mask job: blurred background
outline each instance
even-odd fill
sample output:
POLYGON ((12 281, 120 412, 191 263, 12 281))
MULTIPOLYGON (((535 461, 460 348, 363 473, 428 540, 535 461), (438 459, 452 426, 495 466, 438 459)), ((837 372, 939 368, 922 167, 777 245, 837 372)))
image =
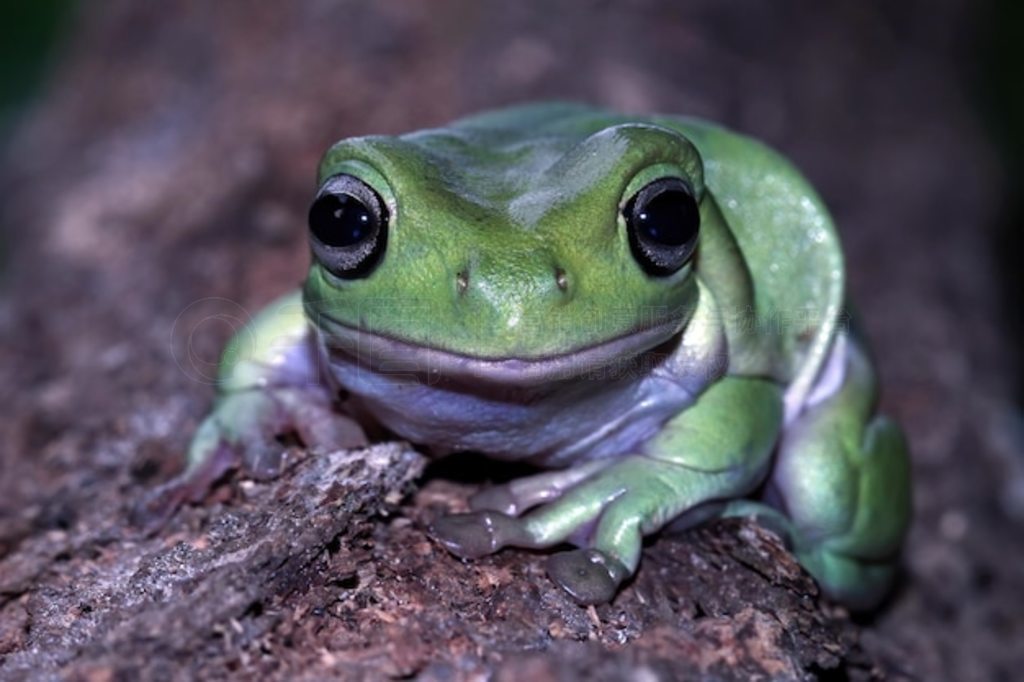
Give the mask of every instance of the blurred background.
MULTIPOLYGON (((809 2, 740 0, 330 2, 161 2, 36 0, 4 3, 0 11, 0 243, 0 556, 15 549, 20 538, 71 522, 83 513, 119 513, 138 492, 167 476, 212 397, 211 388, 179 371, 169 345, 176 318, 196 300, 221 296, 251 311, 301 280, 307 259, 303 222, 318 156, 339 137, 431 127, 477 110, 535 99, 581 100, 629 112, 679 113, 711 118, 770 143, 792 158, 818 188, 835 214, 848 253, 851 291, 873 340, 884 380, 884 406, 907 426, 913 448, 917 499, 904 583, 886 613, 868 625, 864 645, 926 679, 1015 679, 1023 662, 1015 649, 1024 638, 1024 468, 1021 275, 1024 206, 1024 5, 1010 1, 809 2)), ((213 363, 230 328, 204 328, 196 351, 213 363)))

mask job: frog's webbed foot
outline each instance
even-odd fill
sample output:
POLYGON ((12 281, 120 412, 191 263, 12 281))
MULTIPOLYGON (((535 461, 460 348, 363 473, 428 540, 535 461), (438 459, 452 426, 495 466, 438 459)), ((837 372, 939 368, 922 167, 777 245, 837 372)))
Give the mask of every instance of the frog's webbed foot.
POLYGON ((225 442, 219 442, 209 455, 206 460, 193 467, 189 467, 184 473, 148 492, 132 511, 132 522, 148 533, 154 533, 164 526, 178 508, 186 504, 201 501, 211 487, 226 474, 233 469, 237 468, 239 459, 237 451, 225 442))
POLYGON ((240 470, 243 475, 265 481, 278 476, 287 465, 287 436, 295 436, 305 447, 344 448, 365 445, 366 439, 361 428, 351 418, 334 411, 329 394, 321 388, 288 388, 246 390, 222 396, 212 412, 200 425, 190 445, 187 468, 182 474, 151 492, 134 511, 134 521, 150 532, 158 531, 181 505, 201 501, 216 482, 233 470, 240 470))
POLYGON ((713 494, 725 484, 720 478, 729 474, 698 473, 674 463, 642 456, 632 456, 612 463, 588 464, 577 470, 547 474, 506 485, 498 497, 485 495, 484 502, 499 502, 507 509, 529 508, 559 492, 556 499, 523 513, 518 518, 500 511, 484 510, 442 517, 432 527, 432 535, 452 553, 465 558, 477 558, 507 547, 548 548, 570 540, 582 548, 551 556, 547 565, 549 576, 581 604, 605 603, 613 598, 621 584, 633 574, 639 562, 643 535, 653 532, 704 496, 713 494))
POLYGON ((573 486, 579 484, 594 473, 607 466, 608 462, 598 461, 559 471, 546 472, 518 479, 505 484, 492 486, 474 495, 470 500, 471 513, 445 516, 436 520, 431 529, 436 539, 452 553, 463 558, 474 559, 489 555, 507 546, 535 546, 522 523, 515 518, 532 508, 558 498, 573 486))
POLYGON ((508 483, 490 487, 474 495, 470 500, 471 513, 444 516, 434 521, 431 531, 435 538, 452 553, 463 558, 474 559, 494 553, 507 546, 542 548, 549 545, 530 528, 527 521, 516 518, 543 503, 557 500, 568 490, 584 481, 596 472, 607 466, 608 462, 598 461, 577 466, 566 470, 547 472, 517 479, 508 483))
POLYGON ((502 511, 484 510, 444 517, 436 521, 432 529, 433 535, 452 553, 465 558, 477 558, 507 547, 548 548, 570 540, 584 548, 553 555, 547 563, 548 575, 581 604, 605 603, 614 597, 620 584, 632 574, 639 559, 643 521, 656 515, 662 500, 648 494, 650 479, 660 467, 672 466, 636 455, 605 466, 585 465, 579 469, 540 475, 500 486, 497 493, 486 493, 474 500, 474 506, 498 505, 509 511, 527 511, 517 518, 502 511))

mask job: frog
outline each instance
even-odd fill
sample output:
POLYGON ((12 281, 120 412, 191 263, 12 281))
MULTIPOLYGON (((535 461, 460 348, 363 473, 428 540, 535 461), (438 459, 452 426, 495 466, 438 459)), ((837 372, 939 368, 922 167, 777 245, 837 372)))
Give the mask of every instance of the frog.
POLYGON ((531 465, 531 473, 483 489, 469 498, 466 511, 437 516, 428 532, 454 556, 473 561, 510 547, 545 551, 548 578, 582 606, 611 602, 638 571, 645 539, 720 517, 751 517, 778 533, 827 597, 853 609, 874 609, 892 587, 911 514, 911 480, 907 442, 898 423, 878 411, 878 378, 860 326, 847 303, 845 260, 835 224, 818 193, 790 161, 761 142, 708 120, 670 115, 627 115, 581 104, 540 102, 479 113, 444 126, 400 134, 343 138, 323 154, 308 215, 310 265, 303 286, 271 304, 229 342, 220 364, 216 403, 191 440, 186 471, 163 491, 178 503, 201 500, 203 490, 229 470, 264 479, 279 474, 288 455, 281 436, 291 434, 308 447, 359 447, 370 431, 405 440, 433 457, 461 453, 531 465))

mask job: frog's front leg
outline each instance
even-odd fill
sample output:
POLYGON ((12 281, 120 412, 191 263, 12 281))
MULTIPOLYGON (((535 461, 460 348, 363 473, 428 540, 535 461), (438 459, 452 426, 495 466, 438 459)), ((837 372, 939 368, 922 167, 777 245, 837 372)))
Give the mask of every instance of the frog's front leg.
POLYGON ((154 491, 143 503, 138 512, 140 522, 151 528, 160 526, 182 503, 200 500, 212 484, 231 469, 238 468, 251 477, 265 479, 277 475, 283 466, 286 447, 279 438, 293 433, 307 446, 355 447, 366 443, 364 434, 357 424, 334 410, 334 396, 322 380, 317 352, 312 342, 299 293, 295 292, 272 303, 232 338, 221 359, 216 402, 211 412, 199 426, 190 444, 186 470, 178 477, 154 491))
MULTIPOLYGON (((742 495, 756 488, 764 478, 782 421, 782 394, 779 386, 764 380, 732 377, 720 380, 703 393, 695 404, 666 424, 662 432, 644 446, 643 451, 602 467, 586 463, 582 477, 554 500, 516 518, 500 511, 488 510, 440 518, 433 527, 434 535, 454 554, 469 558, 488 554, 506 546, 545 548, 570 540, 581 548, 550 557, 548 574, 582 604, 609 602, 622 582, 634 573, 639 562, 643 537, 656 531, 681 514, 703 503, 742 495)), ((558 482, 569 481, 579 473, 569 469, 558 482)), ((540 484, 536 490, 549 490, 540 484)))

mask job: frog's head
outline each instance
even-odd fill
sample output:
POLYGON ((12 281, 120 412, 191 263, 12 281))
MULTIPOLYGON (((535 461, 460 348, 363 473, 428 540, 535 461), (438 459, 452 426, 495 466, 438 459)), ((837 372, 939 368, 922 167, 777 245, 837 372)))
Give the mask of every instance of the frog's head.
POLYGON ((327 152, 320 167, 319 190, 308 214, 313 260, 304 291, 307 313, 329 346, 384 366, 508 384, 535 384, 580 374, 642 353, 667 342, 685 325, 698 299, 692 261, 697 245, 704 190, 702 159, 683 135, 654 125, 625 124, 579 131, 499 129, 468 126, 428 131, 402 137, 366 137, 341 141, 327 152))

